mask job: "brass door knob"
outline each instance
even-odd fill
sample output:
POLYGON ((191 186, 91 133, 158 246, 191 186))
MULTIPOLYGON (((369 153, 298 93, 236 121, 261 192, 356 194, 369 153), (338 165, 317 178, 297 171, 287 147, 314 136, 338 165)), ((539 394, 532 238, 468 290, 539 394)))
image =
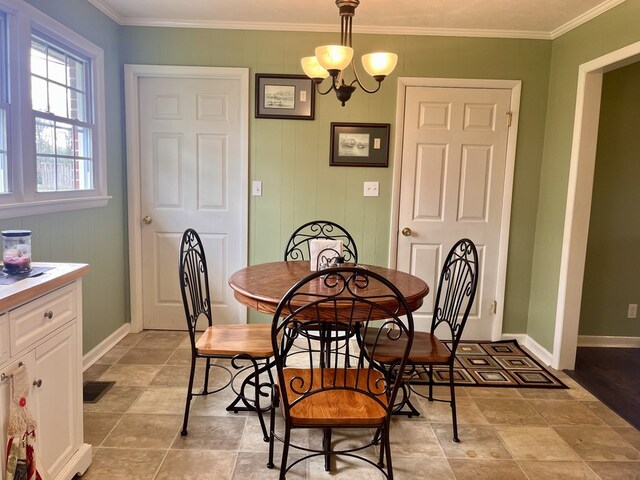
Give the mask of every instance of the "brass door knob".
POLYGON ((402 235, 406 237, 411 236, 412 232, 412 230, 410 228, 406 227, 402 229, 402 235))
POLYGON ((143 224, 148 225, 152 223, 152 217, 150 216, 145 216, 142 220, 143 224))

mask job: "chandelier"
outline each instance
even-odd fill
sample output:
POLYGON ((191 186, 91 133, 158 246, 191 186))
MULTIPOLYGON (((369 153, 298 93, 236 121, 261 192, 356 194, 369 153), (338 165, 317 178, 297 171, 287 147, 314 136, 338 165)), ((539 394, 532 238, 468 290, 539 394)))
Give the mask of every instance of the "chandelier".
POLYGON ((353 62, 352 33, 352 20, 360 0, 336 0, 341 20, 341 32, 340 45, 328 45, 320 46, 315 49, 315 56, 301 58, 301 63, 304 73, 314 81, 318 94, 325 95, 333 90, 343 107, 358 86, 366 92, 371 94, 378 91, 384 78, 394 70, 398 58, 397 54, 384 52, 370 53, 362 56, 362 64, 366 72, 377 81, 377 87, 371 90, 366 88, 360 80, 355 66, 353 62), (349 83, 345 82, 345 70, 351 66, 353 80, 349 83), (320 90, 323 80, 331 75, 331 83, 325 91, 320 90))

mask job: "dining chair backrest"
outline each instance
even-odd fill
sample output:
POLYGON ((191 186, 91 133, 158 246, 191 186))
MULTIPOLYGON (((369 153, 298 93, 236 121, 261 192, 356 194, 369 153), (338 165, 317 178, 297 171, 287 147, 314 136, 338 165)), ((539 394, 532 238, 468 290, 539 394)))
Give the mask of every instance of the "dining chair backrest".
POLYGON ((465 326, 474 300, 477 287, 479 269, 477 249, 471 240, 464 238, 455 243, 449 252, 443 265, 436 294, 431 329, 432 335, 440 325, 447 325, 452 341, 452 354, 455 352, 465 326))
POLYGON ((331 390, 348 390, 369 398, 364 403, 379 404, 389 417, 400 382, 401 375, 385 379, 367 360, 364 349, 354 349, 349 367, 344 355, 332 350, 333 359, 327 362, 318 348, 315 333, 322 332, 327 335, 346 330, 355 331, 364 338, 369 330, 379 330, 386 341, 400 344, 401 354, 393 368, 402 371, 411 348, 414 329, 411 311, 401 292, 383 276, 362 268, 345 266, 312 273, 292 287, 279 303, 274 315, 272 325, 272 339, 279 382, 284 416, 288 418, 292 409, 313 397, 331 390), (307 373, 288 378, 286 373, 290 366, 296 369, 302 369, 307 373), (286 358, 295 354, 295 360, 286 358), (292 343, 296 345, 292 348, 287 348, 292 343), (376 292, 372 296, 368 291, 376 292))
POLYGON ((343 244, 342 255, 346 263, 358 263, 358 254, 356 245, 351 235, 341 226, 333 222, 324 220, 316 220, 304 224, 296 229, 291 236, 285 248, 284 255, 284 260, 310 260, 311 252, 310 241, 316 239, 342 240, 343 244))
POLYGON ((195 348, 196 328, 200 319, 205 316, 208 326, 212 326, 212 318, 207 263, 204 249, 199 235, 194 229, 188 228, 183 234, 180 246, 179 265, 179 278, 183 302, 192 348, 195 348))

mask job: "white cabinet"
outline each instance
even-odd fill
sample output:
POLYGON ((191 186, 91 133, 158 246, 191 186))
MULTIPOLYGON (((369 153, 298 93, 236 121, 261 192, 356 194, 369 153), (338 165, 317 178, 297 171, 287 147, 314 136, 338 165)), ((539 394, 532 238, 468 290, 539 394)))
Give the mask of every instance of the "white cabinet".
MULTIPOLYGON (((6 432, 10 391, 8 378, 20 363, 26 365, 31 385, 27 406, 36 419, 36 458, 38 471, 46 471, 45 478, 56 480, 70 480, 77 474, 83 474, 91 462, 91 446, 83 442, 82 407, 82 317, 81 276, 88 272, 87 265, 54 264, 54 268, 40 277, 21 281, 10 286, 13 301, 7 303, 7 295, 2 296, 0 291, 0 307, 4 313, 0 316, 0 374, 6 379, 0 383, 0 424, 3 442, 7 440, 6 432)), ((0 463, 0 480, 5 478, 5 459, 3 454, 0 463)))
POLYGON ((79 403, 76 395, 77 387, 77 362, 75 352, 76 338, 75 325, 70 325, 35 349, 36 358, 34 396, 37 400, 38 424, 36 440, 40 442, 39 458, 51 477, 55 478, 76 451, 78 438, 82 439, 82 431, 76 431, 75 412, 82 409, 82 403, 79 403))

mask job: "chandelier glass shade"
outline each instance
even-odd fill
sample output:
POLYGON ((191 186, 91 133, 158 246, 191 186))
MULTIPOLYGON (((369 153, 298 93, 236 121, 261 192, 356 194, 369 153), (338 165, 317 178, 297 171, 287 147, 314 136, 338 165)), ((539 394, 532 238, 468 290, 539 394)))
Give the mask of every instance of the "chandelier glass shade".
POLYGON ((375 93, 380 89, 381 83, 394 69, 397 63, 398 57, 396 53, 380 52, 370 53, 362 56, 362 64, 365 70, 377 83, 376 89, 368 89, 361 83, 357 70, 353 62, 354 51, 352 47, 352 19, 360 0, 336 0, 341 20, 341 44, 320 46, 315 49, 315 56, 305 57, 300 60, 304 73, 314 81, 319 94, 325 95, 334 90, 343 107, 357 87, 368 93, 375 93), (321 89, 322 80, 330 76, 332 82, 325 91, 321 89), (353 78, 348 84, 345 80, 345 72, 350 66, 353 78))

